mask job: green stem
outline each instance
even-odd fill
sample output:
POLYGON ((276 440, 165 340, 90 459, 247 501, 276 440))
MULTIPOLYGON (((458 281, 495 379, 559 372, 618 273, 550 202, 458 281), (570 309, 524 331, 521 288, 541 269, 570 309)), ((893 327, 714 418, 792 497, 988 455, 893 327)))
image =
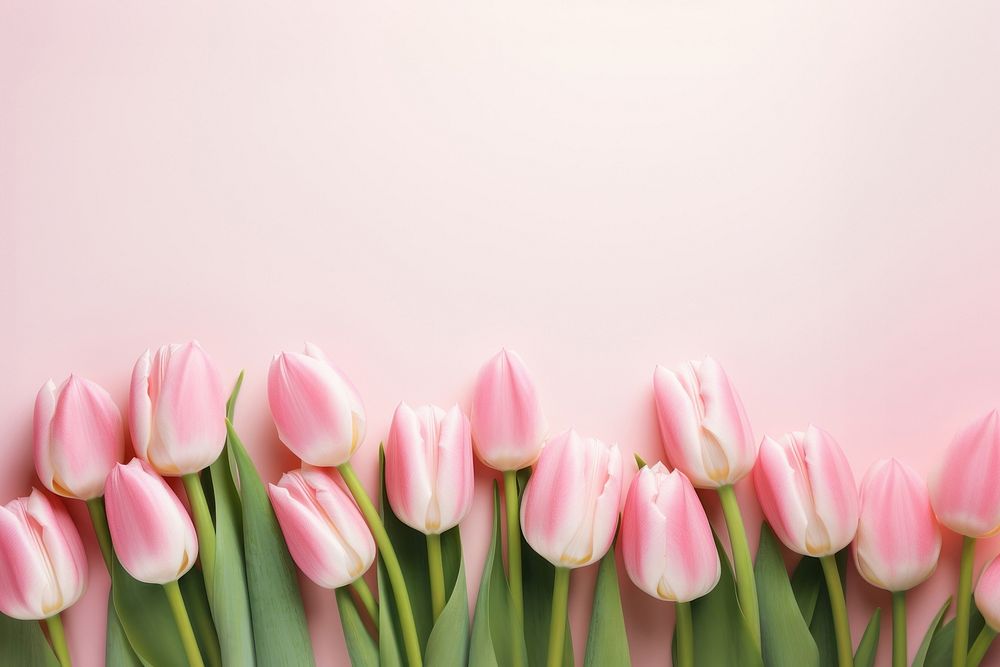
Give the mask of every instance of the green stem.
POLYGON ((372 592, 363 578, 359 577, 351 585, 372 621, 377 630, 379 626, 379 614, 378 605, 372 592))
POLYGON ((388 575, 395 599, 409 667, 420 667, 422 663, 421 650, 411 605, 402 571, 395 551, 379 515, 377 511, 349 462, 337 467, 350 490, 372 532, 388 575))
POLYGON ((199 543, 199 556, 202 566, 202 573, 205 580, 206 592, 211 603, 214 597, 214 572, 216 548, 215 539, 215 528, 212 520, 207 501, 198 473, 192 473, 181 476, 193 515, 199 543))
POLYGON ((750 628, 756 646, 759 652, 761 647, 759 610, 753 563, 740 508, 732 484, 717 488, 727 526, 733 557, 738 598, 742 612, 750 628))
POLYGON ((964 667, 968 650, 969 621, 970 615, 973 570, 974 564, 975 538, 964 536, 962 546, 958 590, 956 598, 956 607, 955 630, 952 658, 952 667, 964 667))
POLYGON ((113 551, 110 533, 105 511, 105 505, 103 495, 86 501, 87 506, 104 561, 109 572, 111 572, 113 551))
POLYGON ((186 656, 191 667, 204 667, 204 665, 191 623, 177 581, 173 581, 163 585, 182 643, 186 656))
POLYGON ((978 667, 997 635, 997 631, 992 628, 988 625, 985 625, 972 646, 968 655, 966 663, 966 667, 978 667))
POLYGON ((555 567, 552 603, 547 663, 547 667, 562 667, 564 650, 570 576, 570 569, 561 567, 555 567))
POLYGON ((522 581, 521 536, 519 502, 516 471, 503 471, 504 496, 507 534, 508 580, 512 603, 510 609, 512 628, 511 638, 513 643, 512 659, 513 667, 519 667, 523 664, 524 636, 524 610, 522 581))
POLYGON ((71 667, 71 661, 65 635, 61 614, 56 614, 45 619, 49 632, 50 640, 61 667, 71 667))
POLYGON ((893 591, 892 596, 892 667, 907 667, 907 631, 906 614, 905 591, 893 591))
POLYGON ((675 607, 675 621, 677 648, 677 667, 694 667, 693 636, 693 626, 690 602, 676 602, 675 607))
POLYGON ((835 634, 838 652, 838 667, 853 667, 853 648, 844 592, 839 573, 835 556, 829 555, 820 558, 827 586, 834 623, 835 634))
POLYGON ((426 534, 429 574, 433 619, 436 622, 444 608, 446 600, 443 561, 440 534, 426 534))

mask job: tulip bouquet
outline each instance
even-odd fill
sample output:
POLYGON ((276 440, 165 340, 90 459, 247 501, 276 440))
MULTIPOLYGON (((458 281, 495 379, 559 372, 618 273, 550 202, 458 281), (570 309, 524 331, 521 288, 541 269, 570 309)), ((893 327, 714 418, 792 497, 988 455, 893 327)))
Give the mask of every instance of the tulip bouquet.
POLYGON ((849 462, 832 436, 818 427, 755 440, 741 400, 723 368, 712 358, 654 372, 653 390, 665 456, 652 464, 572 429, 550 433, 533 381, 519 355, 505 349, 482 366, 467 415, 460 407, 398 404, 381 451, 379 489, 370 495, 350 462, 366 437, 366 414, 359 391, 315 346, 274 356, 267 377, 267 401, 280 439, 302 462, 274 483, 264 484, 233 425, 242 374, 227 400, 219 371, 197 342, 144 352, 133 369, 127 416, 134 458, 127 459, 121 414, 107 391, 75 374, 58 386, 49 380, 37 395, 34 418, 34 457, 41 486, 0 508, 0 653, 4 664, 66 666, 72 662, 60 614, 80 599, 87 584, 87 554, 65 502, 84 501, 111 581, 107 615, 106 664, 131 666, 312 665, 314 660, 296 571, 334 594, 351 664, 363 666, 563 667, 574 662, 567 615, 573 569, 598 567, 584 660, 591 667, 631 664, 615 554, 617 543, 627 577, 640 591, 672 605, 675 621, 663 653, 676 665, 872 666, 877 656, 881 610, 876 610, 858 643, 851 637, 844 582, 849 555, 864 581, 891 593, 893 667, 975 667, 983 662, 1000 627, 1000 558, 975 579, 975 541, 1000 531, 1000 418, 994 411, 957 434, 929 486, 909 466, 892 458, 873 465, 857 488, 849 462), (912 657, 907 650, 906 593, 933 574, 941 549, 941 525, 963 536, 954 618, 944 621, 953 600, 944 602, 912 657), (499 473, 493 487, 493 526, 474 608, 470 614, 461 531, 473 501, 474 457, 499 473), (753 554, 735 486, 754 491, 766 518, 753 554), (719 496, 728 548, 714 531, 697 490, 719 496), (800 557, 790 574, 781 545, 800 557))

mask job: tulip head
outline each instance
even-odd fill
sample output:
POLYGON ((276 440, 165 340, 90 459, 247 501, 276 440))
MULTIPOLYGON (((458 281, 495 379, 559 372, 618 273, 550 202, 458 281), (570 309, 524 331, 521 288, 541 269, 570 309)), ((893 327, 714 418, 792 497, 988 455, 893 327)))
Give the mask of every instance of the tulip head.
POLYGON ((790 549, 803 555, 818 557, 833 554, 848 545, 855 536, 859 514, 857 490, 850 466, 840 447, 828 433, 811 425, 806 432, 794 432, 777 439, 765 436, 754 472, 754 482, 762 510, 777 536, 790 549))
POLYGON ((370 531, 354 501, 323 470, 307 469, 285 473, 277 485, 270 484, 268 489, 272 504, 290 552, 297 565, 308 578, 321 587, 332 589, 346 585, 361 577, 375 559, 375 545, 370 531))
POLYGON ((654 393, 659 424, 666 454, 672 465, 683 472, 698 488, 716 488, 735 483, 752 471, 757 455, 757 447, 740 398, 722 367, 710 356, 701 361, 691 361, 675 372, 658 365, 654 372, 654 393))
POLYGON ((225 412, 226 395, 217 367, 197 341, 182 344, 164 345, 152 356, 148 350, 137 360, 133 370, 129 404, 129 425, 136 455, 162 475, 179 476, 200 471, 215 461, 221 453, 226 437, 225 412))
POLYGON ((436 406, 422 406, 414 409, 402 402, 395 411, 385 448, 385 479, 388 498, 393 511, 402 522, 425 534, 439 534, 459 524, 471 509, 474 487, 472 449, 469 421, 456 404, 448 413, 436 406))
POLYGON ((687 602, 709 593, 720 579, 721 566, 710 525, 696 492, 687 477, 678 470, 669 472, 661 462, 651 467, 643 467, 633 479, 626 498, 622 519, 621 538, 623 560, 627 573, 636 586, 653 597, 672 602, 687 602))
POLYGON ((857 567, 863 578, 874 586, 892 591, 908 590, 927 579, 935 570, 941 547, 941 534, 931 507, 926 483, 914 470, 894 458, 877 462, 869 470, 862 482, 860 493, 860 513, 857 532, 853 547, 857 567))
POLYGON ((936 515, 940 522, 953 531, 966 536, 977 538, 993 535, 1000 530, 1000 485, 997 481, 1000 477, 1000 429, 998 413, 994 410, 966 427, 956 434, 945 454, 944 459, 930 482, 931 501, 936 515))
POLYGON ((123 425, 120 412, 108 392, 96 383, 74 375, 57 387, 50 379, 37 393, 34 410, 34 461, 38 477, 48 489, 62 496, 85 500, 103 495, 106 478, 115 464, 121 461, 124 455, 123 425))
POLYGON ((521 358, 512 350, 503 349, 481 368, 474 391, 471 415, 471 427, 476 454, 485 465, 501 471, 516 470, 530 466, 537 460, 547 433, 547 422, 542 412, 534 384, 521 358))
POLYGON ((178 498, 164 480, 146 463, 137 458, 126 464, 117 464, 109 476, 105 494, 107 518, 114 549, 123 567, 134 579, 153 584, 165 584, 177 580, 191 568, 198 556, 198 544, 195 529, 189 516, 178 498))
POLYGON ((269 369, 267 392, 270 409, 281 441, 302 460, 311 465, 335 467, 348 461, 364 439, 366 425, 365 412, 360 395, 351 382, 329 362, 317 346, 306 342, 304 354, 284 352, 274 356, 269 369))
POLYGON ((73 605, 84 593, 87 581, 87 564, 85 552, 78 532, 62 502, 34 489, 28 497, 18 498, 0 508, 0 612, 13 618, 25 620, 38 620, 50 617, 73 605))
POLYGON ((975 593, 976 604, 991 629, 1000 632, 1000 556, 997 556, 987 565, 976 584, 975 593))
POLYGON ((594 438, 583 438, 572 429, 549 440, 543 449, 524 492, 521 507, 521 523, 525 539, 536 552, 558 567, 574 568, 586 566, 602 558, 611 545, 617 525, 620 498, 622 487, 622 458, 617 446, 609 446, 594 438))

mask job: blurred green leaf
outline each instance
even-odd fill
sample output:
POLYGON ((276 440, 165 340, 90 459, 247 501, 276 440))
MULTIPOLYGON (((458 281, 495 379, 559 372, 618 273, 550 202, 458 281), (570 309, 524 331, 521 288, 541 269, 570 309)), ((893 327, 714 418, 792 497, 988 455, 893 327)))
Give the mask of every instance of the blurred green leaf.
POLYGON ((926 632, 916 653, 913 663, 913 667, 924 667, 927 654, 932 640, 935 634, 942 625, 943 618, 952 604, 952 599, 950 596, 941 607, 930 623, 926 632))
POLYGON ((143 664, 133 650, 129 643, 114 607, 113 597, 109 589, 107 609, 105 655, 105 663, 117 667, 138 667, 143 664))
POLYGON ((480 583, 473 622, 469 663, 471 667, 498 667, 512 664, 511 602, 508 582, 503 568, 501 526, 501 508, 498 484, 494 481, 493 492, 494 507, 492 536, 480 583))
POLYGON ((761 525, 760 540, 754 567, 761 621, 762 646, 764 663, 770 667, 816 667, 820 664, 818 650, 796 599, 782 558, 780 546, 767 522, 761 525))
POLYGON ((39 622, 14 619, 0 613, 0 657, 5 664, 29 667, 59 667, 59 663, 44 634, 39 622))
POLYGON ((378 648, 365 626, 358 610, 347 587, 342 587, 335 590, 335 595, 345 639, 345 643, 352 667, 377 667, 379 663, 379 657, 378 648))
POLYGON ((596 582, 584 661, 584 667, 604 667, 608 665, 631 665, 628 642, 621 602, 615 556, 615 543, 606 555, 601 559, 596 582))
POLYGON ((872 667, 876 658, 880 633, 881 609, 877 608, 873 613, 858 646, 854 656, 854 663, 855 667, 872 667))
POLYGON ((231 422, 227 420, 228 446, 236 463, 242 507, 243 541, 245 545, 246 573, 256 660, 263 665, 308 666, 315 664, 295 568, 288 551, 261 479, 241 440, 236 433, 231 422))

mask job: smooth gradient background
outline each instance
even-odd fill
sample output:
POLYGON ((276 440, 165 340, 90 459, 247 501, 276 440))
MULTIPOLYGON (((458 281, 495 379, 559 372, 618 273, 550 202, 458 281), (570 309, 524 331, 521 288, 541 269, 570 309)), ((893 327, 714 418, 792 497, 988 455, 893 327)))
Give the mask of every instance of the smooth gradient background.
MULTIPOLYGON (((265 406, 264 379, 271 354, 314 340, 349 373, 367 400, 370 436, 357 460, 371 489, 377 448, 397 401, 467 404, 477 367, 503 344, 518 349, 536 375, 553 429, 575 428, 655 459, 661 453, 652 406, 652 367, 711 353, 723 362, 741 391, 757 436, 819 423, 841 441, 859 478, 874 459, 894 455, 929 473, 956 428, 1000 404, 1000 206, 1000 38, 1000 4, 992 1, 844 3, 785 1, 374 2, 58 3, 1 0, 0 5, 0 408, 0 502, 25 493, 34 482, 30 450, 31 409, 37 388, 74 370, 105 385, 124 408, 131 364, 145 348, 197 336, 231 379, 248 369, 237 422, 267 480, 296 463, 279 444, 265 406)), ((101 664, 107 581, 82 504, 72 506, 92 558, 90 590, 65 620, 79 666, 101 664)), ((634 664, 665 665, 672 612, 627 584, 622 588, 634 664)), ((336 665, 345 658, 333 594, 303 584, 319 664, 336 665)), ((957 542, 949 535, 939 572, 911 595, 911 647, 954 584, 957 542)), ((475 511, 462 528, 473 596, 490 532, 490 475, 480 469, 475 511)), ((594 569, 574 573, 571 598, 576 657, 581 658, 594 569)), ((849 593, 856 642, 870 611, 890 598, 864 585, 851 569, 849 593)), ((979 544, 980 564, 1000 548, 996 540, 979 544)), ((754 499, 743 492, 743 504, 756 526, 754 499)), ((881 658, 888 660, 890 632, 884 627, 881 658)))

